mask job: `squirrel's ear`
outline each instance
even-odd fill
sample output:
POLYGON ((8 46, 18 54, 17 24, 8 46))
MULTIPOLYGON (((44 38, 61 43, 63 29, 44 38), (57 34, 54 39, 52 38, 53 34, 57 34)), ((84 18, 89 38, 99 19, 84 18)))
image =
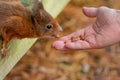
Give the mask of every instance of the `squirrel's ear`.
POLYGON ((43 3, 42 5, 42 0, 35 0, 35 2, 33 4, 33 8, 32 9, 33 13, 36 12, 38 12, 40 10, 44 10, 43 3))
POLYGON ((36 0, 37 2, 38 8, 40 9, 44 9, 42 2, 42 0, 36 0))

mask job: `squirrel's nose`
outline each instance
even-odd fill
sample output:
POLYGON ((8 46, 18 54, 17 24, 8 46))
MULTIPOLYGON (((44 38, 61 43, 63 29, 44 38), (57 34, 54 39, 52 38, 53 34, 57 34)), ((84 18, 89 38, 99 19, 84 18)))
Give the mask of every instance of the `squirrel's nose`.
POLYGON ((59 32, 62 32, 63 30, 61 26, 59 26, 58 29, 59 32))
POLYGON ((63 31, 62 27, 57 23, 56 26, 56 32, 59 33, 63 31))
POLYGON ((54 37, 59 38, 60 36, 60 32, 64 31, 63 30, 61 26, 58 26, 57 30, 55 32, 54 37))

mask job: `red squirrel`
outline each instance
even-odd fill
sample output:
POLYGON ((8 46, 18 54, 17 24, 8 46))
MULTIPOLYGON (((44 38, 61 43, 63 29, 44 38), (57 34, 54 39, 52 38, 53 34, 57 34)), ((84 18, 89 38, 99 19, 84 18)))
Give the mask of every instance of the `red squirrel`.
POLYGON ((0 37, 1 37, 3 42, 2 43, 2 49, 1 51, 3 56, 5 56, 7 51, 7 45, 9 41, 15 38, 19 39, 28 38, 37 38, 53 36, 54 37, 58 35, 62 30, 62 29, 56 21, 57 20, 53 19, 51 15, 47 12, 45 10, 42 4, 41 0, 35 0, 35 2, 32 8, 32 10, 30 10, 23 6, 19 1, 15 0, 2 0, 4 1, 0 1, 0 37))

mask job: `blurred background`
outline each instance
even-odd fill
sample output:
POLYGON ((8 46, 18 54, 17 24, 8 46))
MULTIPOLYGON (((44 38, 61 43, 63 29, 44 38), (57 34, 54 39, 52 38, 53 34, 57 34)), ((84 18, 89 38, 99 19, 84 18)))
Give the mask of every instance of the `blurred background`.
MULTIPOLYGON (((55 39, 38 39, 37 41, 25 55, 16 65, 12 70, 7 76, 4 80, 120 80, 120 61, 119 63, 120 57, 120 43, 107 47, 103 49, 84 50, 76 51, 58 51, 52 48, 51 45, 54 40, 55 42, 55 39)), ((61 36, 63 36, 73 32, 86 26, 95 21, 95 18, 89 18, 84 15, 82 11, 82 7, 84 6, 95 7, 106 6, 111 8, 120 9, 120 0, 71 0, 69 3, 59 15, 57 18, 58 21, 62 27, 64 31, 62 32, 61 36)), ((32 3, 31 0, 21 0, 24 5, 29 6, 30 3, 32 3)))

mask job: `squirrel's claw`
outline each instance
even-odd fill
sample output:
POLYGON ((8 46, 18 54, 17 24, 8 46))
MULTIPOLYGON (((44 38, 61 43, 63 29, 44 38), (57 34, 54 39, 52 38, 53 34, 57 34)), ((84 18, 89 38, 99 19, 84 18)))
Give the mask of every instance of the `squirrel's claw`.
POLYGON ((7 49, 6 48, 2 48, 1 51, 2 57, 5 57, 7 52, 7 49))

